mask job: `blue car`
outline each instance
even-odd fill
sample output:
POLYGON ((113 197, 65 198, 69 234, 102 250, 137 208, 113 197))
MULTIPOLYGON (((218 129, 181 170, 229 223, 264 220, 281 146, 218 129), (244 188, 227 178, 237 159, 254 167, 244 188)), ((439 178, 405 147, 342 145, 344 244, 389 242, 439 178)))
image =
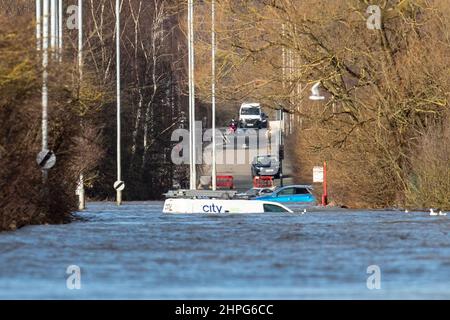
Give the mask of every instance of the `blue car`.
POLYGON ((280 187, 274 191, 270 194, 265 195, 254 198, 256 200, 260 200, 280 202, 284 203, 284 202, 307 203, 315 203, 316 199, 312 193, 312 186, 308 185, 290 185, 288 186, 280 187))

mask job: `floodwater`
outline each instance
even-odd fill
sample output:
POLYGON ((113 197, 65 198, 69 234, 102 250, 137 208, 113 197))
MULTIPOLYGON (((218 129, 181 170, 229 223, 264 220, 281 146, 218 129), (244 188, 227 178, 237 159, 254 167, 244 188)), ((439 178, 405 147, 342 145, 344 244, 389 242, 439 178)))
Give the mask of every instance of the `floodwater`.
POLYGON ((80 215, 84 220, 65 225, 27 227, 14 232, 0 233, 0 299, 274 299, 450 299, 450 217, 431 217, 425 212, 372 211, 316 210, 301 214, 272 213, 268 214, 211 216, 199 215, 162 215, 162 202, 128 203, 119 208, 112 203, 90 203, 88 210, 80 215), (74 280, 66 272, 70 265, 79 266, 81 289, 68 290, 67 279, 74 280), (380 289, 368 290, 367 278, 371 284, 380 283, 380 289))

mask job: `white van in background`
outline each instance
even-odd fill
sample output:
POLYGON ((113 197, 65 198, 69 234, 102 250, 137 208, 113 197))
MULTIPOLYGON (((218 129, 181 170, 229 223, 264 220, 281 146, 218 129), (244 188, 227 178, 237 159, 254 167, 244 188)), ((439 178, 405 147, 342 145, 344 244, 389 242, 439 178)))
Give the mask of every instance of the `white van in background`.
POLYGON ((267 127, 267 116, 262 112, 260 103, 243 103, 240 108, 239 115, 239 126, 242 128, 252 128, 259 129, 267 127))

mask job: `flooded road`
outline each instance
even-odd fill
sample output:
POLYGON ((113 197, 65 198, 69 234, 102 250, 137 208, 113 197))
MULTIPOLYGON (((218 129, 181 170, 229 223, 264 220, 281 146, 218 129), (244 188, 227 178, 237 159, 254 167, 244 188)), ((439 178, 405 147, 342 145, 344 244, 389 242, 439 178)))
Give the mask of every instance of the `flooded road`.
POLYGON ((180 216, 161 214, 162 202, 129 203, 119 208, 112 203, 89 203, 89 210, 79 215, 84 219, 67 225, 26 227, 16 232, 0 233, 0 299, 253 299, 416 299, 450 299, 450 219, 446 217, 431 217, 426 213, 408 213, 389 211, 309 211, 305 215, 276 213, 255 215, 206 216, 202 215, 180 216), (70 290, 66 287, 67 267, 76 264, 81 270, 81 290, 70 290), (369 266, 379 266, 381 289, 368 290, 367 283, 369 266))

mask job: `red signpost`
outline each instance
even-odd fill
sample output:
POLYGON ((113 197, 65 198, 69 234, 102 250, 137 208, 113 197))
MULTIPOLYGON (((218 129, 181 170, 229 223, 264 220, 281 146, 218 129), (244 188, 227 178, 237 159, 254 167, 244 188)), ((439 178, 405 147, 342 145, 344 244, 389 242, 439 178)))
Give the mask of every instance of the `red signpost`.
POLYGON ((325 206, 329 203, 328 202, 327 196, 328 198, 327 191, 327 172, 326 161, 324 161, 323 170, 323 190, 322 201, 322 205, 325 206))

